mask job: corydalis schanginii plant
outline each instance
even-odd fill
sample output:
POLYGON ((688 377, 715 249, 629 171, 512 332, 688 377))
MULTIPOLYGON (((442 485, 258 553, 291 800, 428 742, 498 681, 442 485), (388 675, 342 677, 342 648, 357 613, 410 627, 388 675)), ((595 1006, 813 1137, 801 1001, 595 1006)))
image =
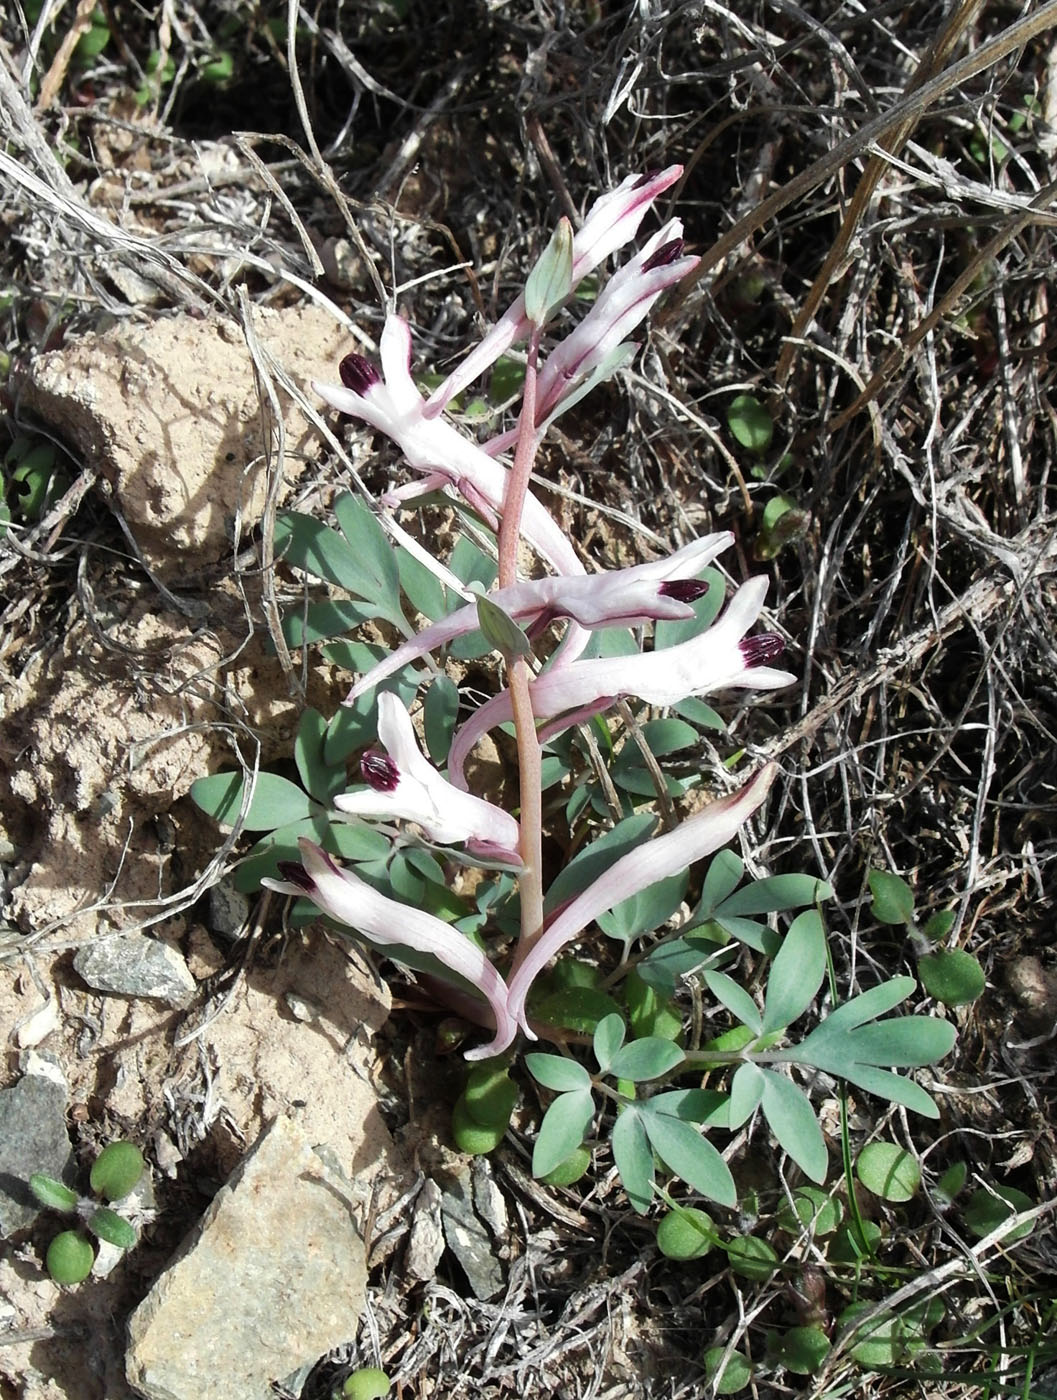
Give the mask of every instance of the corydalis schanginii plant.
POLYGON ((677 165, 656 174, 631 178, 596 202, 578 234, 563 220, 514 305, 427 402, 410 376, 411 336, 407 323, 394 313, 387 316, 380 342, 381 369, 359 353, 346 356, 340 367, 341 386, 315 385, 327 403, 385 433, 424 477, 386 497, 391 506, 432 488, 455 492, 499 535, 499 570, 496 590, 427 628, 357 680, 346 702, 351 703, 416 658, 480 627, 506 659, 506 687, 461 725, 454 735, 447 778, 422 756, 405 706, 393 694, 378 695, 379 748, 362 759, 363 787, 334 799, 345 815, 413 821, 433 842, 465 845, 468 858, 516 867, 520 891, 521 933, 505 978, 465 935, 436 917, 379 893, 304 838, 301 864, 285 863, 273 888, 307 896, 328 914, 378 943, 410 946, 475 988, 486 1001, 495 1032, 491 1042, 468 1052, 475 1059, 506 1051, 520 1031, 534 1039, 525 1004, 533 980, 557 954, 606 911, 727 844, 762 803, 774 778, 773 766, 763 767, 744 787, 627 854, 548 918, 543 915, 541 737, 599 713, 623 696, 665 706, 728 688, 768 690, 792 684, 795 676, 768 666, 783 650, 775 634, 745 636, 762 609, 767 582, 756 578, 739 589, 718 621, 700 636, 662 651, 593 660, 582 655, 593 629, 687 619, 707 586, 698 575, 734 538, 725 532, 692 542, 666 559, 617 571, 588 573, 562 529, 528 488, 541 436, 558 415, 627 362, 637 347, 629 339, 661 294, 695 267, 697 259, 684 253, 680 221, 670 221, 612 276, 583 320, 543 358, 542 332, 585 275, 633 238, 649 206, 682 172, 677 165), (479 445, 440 415, 451 398, 518 342, 526 342, 525 382, 517 429, 479 445), (520 819, 469 792, 464 762, 486 730, 513 719, 518 752, 520 819), (531 640, 564 620, 565 634, 541 671, 530 665, 531 640), (520 543, 529 545, 550 572, 539 580, 520 579, 517 564, 520 543), (513 445, 510 467, 499 456, 513 445))

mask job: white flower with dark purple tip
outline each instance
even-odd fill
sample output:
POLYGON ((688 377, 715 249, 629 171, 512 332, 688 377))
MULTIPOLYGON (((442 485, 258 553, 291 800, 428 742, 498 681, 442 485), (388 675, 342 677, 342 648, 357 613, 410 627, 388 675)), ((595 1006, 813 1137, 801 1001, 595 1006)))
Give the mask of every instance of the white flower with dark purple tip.
POLYGON ((378 698, 378 738, 386 752, 368 751, 360 765, 366 788, 336 796, 333 805, 348 815, 408 820, 420 826, 428 838, 442 845, 465 843, 470 853, 484 859, 519 864, 519 827, 514 817, 492 803, 453 786, 428 762, 419 749, 410 716, 399 698, 385 691, 378 698))
POLYGON ((698 257, 683 255, 682 224, 675 219, 651 238, 641 252, 614 273, 583 320, 568 334, 546 360, 539 374, 537 420, 541 422, 549 418, 573 389, 582 382, 640 325, 662 293, 697 266, 698 257))
POLYGON ((673 829, 633 849, 607 869, 604 874, 568 904, 552 919, 524 957, 516 961, 510 975, 505 1034, 499 1031, 492 1043, 469 1052, 467 1059, 487 1058, 502 1053, 513 1042, 518 1024, 531 1036, 524 1005, 532 984, 549 962, 593 921, 620 902, 686 868, 728 843, 762 804, 777 772, 775 764, 766 765, 740 791, 714 802, 673 829))
MULTIPOLYGON (((472 505, 497 518, 502 512, 508 476, 508 470, 444 419, 427 420, 423 414, 423 401, 409 371, 411 344, 409 327, 402 318, 392 313, 387 317, 380 341, 382 374, 361 354, 350 354, 341 362, 341 387, 313 382, 314 389, 331 406, 371 425, 392 439, 412 467, 427 474, 429 484, 439 479, 458 490, 472 505)), ((527 495, 520 530, 526 542, 558 573, 578 575, 585 571, 567 537, 537 498, 527 495)))
MULTIPOLYGON (((746 639, 745 634, 761 613, 768 582, 762 575, 741 585, 714 626, 688 641, 657 651, 610 658, 580 659, 550 667, 530 683, 532 708, 538 722, 555 721, 541 728, 541 737, 549 737, 574 722, 591 716, 621 697, 634 697, 656 706, 672 706, 691 696, 701 696, 727 689, 774 690, 796 683, 795 675, 760 663, 775 659, 785 646, 775 633, 746 639)), ((448 761, 452 780, 461 785, 466 758, 483 734, 512 718, 509 693, 505 690, 484 705, 456 732, 448 761)))
MULTIPOLYGON (((645 213, 658 196, 676 182, 682 173, 682 165, 673 165, 662 171, 629 176, 615 189, 599 197, 591 208, 581 228, 574 236, 572 282, 573 287, 613 252, 622 247, 634 237, 645 213)), ((431 396, 426 406, 427 417, 434 417, 463 389, 479 377, 514 344, 526 338, 531 325, 522 293, 479 344, 431 396)))
POLYGON ((401 946, 436 957, 444 966, 478 990, 492 1009, 498 1038, 509 1044, 518 1030, 507 1010, 508 986, 483 952, 463 934, 427 912, 384 896, 349 870, 339 866, 321 847, 306 838, 299 839, 302 862, 281 862, 279 867, 283 880, 263 879, 262 884, 281 893, 310 898, 321 911, 382 946, 401 946))
MULTIPOLYGON (((708 585, 694 577, 734 541, 731 532, 719 532, 694 541, 665 558, 619 570, 577 577, 555 576, 522 582, 488 595, 489 599, 533 634, 555 619, 570 618, 585 630, 611 626, 638 626, 657 620, 686 620, 695 615, 691 604, 705 592, 708 585)), ((356 682, 343 703, 347 704, 407 665, 479 627, 477 604, 471 604, 429 626, 392 652, 356 682)), ((565 656, 559 664, 570 665, 573 661, 565 656)))

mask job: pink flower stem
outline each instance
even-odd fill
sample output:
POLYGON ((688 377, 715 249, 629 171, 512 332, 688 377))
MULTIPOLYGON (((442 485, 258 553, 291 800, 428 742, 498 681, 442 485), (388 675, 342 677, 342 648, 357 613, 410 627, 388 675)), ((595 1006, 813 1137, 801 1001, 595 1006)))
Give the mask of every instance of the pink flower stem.
MULTIPOLYGON (((514 966, 519 964, 543 931, 541 751, 530 694, 531 674, 524 656, 506 659, 519 768, 520 830, 519 851, 524 869, 519 878, 521 905, 521 931, 514 966)), ((533 326, 529 340, 525 380, 514 461, 506 486, 499 537, 499 588, 509 587, 517 583, 517 559, 521 517, 539 441, 535 420, 540 328, 533 326)))

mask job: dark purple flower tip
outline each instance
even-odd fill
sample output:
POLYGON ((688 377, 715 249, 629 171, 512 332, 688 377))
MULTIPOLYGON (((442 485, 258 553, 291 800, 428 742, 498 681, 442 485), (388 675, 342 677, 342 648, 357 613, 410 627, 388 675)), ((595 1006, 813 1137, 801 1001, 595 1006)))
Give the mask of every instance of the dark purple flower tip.
POLYGON ((373 387, 380 382, 380 375, 370 361, 358 353, 350 353, 341 360, 339 367, 339 374, 343 385, 358 394, 365 395, 373 387))
POLYGON ((678 579, 662 583, 658 589, 661 596, 670 597, 682 602, 690 603, 701 597, 708 592, 710 585, 707 581, 695 579, 678 579))
POLYGON ((633 191, 644 187, 654 180, 660 172, 655 169, 651 169, 642 174, 632 187, 633 191))
POLYGON ((374 791, 390 793, 396 789, 399 781, 399 771, 394 761, 386 754, 373 750, 366 753, 361 760, 360 768, 363 779, 374 791))
POLYGON ((663 266, 669 265, 674 262, 682 255, 684 247, 684 241, 680 238, 670 240, 658 248, 643 264, 643 272, 649 272, 663 266))
POLYGON ((310 893, 315 888, 315 882, 302 865, 295 861, 280 860, 278 864, 278 869, 282 879, 310 893))
POLYGON ((772 633, 762 633, 743 639, 738 646, 746 667, 755 667, 774 660, 781 656, 785 649, 785 643, 779 635, 772 633))

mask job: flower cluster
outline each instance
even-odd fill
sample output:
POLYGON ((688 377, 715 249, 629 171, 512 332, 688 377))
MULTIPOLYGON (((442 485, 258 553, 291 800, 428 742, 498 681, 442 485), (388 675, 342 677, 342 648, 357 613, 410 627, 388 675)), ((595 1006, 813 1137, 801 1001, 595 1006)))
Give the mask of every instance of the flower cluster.
MULTIPOLYGON (((611 907, 727 844, 763 801, 775 774, 764 766, 745 786, 615 861, 603 875, 545 921, 538 865, 539 775, 532 763, 541 741, 629 696, 656 707, 727 689, 773 690, 796 679, 770 665, 784 648, 775 633, 748 635, 763 607, 767 581, 753 578, 738 589, 712 627, 677 645, 617 658, 583 655, 594 629, 692 619, 695 601, 710 587, 699 575, 734 539, 722 532, 693 541, 666 558, 622 570, 589 574, 563 530, 526 485, 535 447, 552 420, 630 359, 637 347, 630 339, 660 295, 695 267, 697 259, 684 252, 680 221, 668 222, 611 277, 585 316, 545 358, 539 357, 542 326, 583 277, 634 237, 645 212, 682 172, 676 167, 628 180, 596 202, 578 234, 561 227, 522 295, 430 399, 424 399, 410 375, 411 337, 407 323, 394 313, 387 316, 380 342, 380 369, 360 354, 349 354, 340 365, 341 386, 314 385, 326 403, 387 435, 422 477, 385 498, 390 506, 435 488, 456 493, 492 528, 512 524, 549 572, 537 579, 519 579, 508 564, 486 604, 518 644, 497 643, 507 662, 507 687, 472 713, 455 732, 445 777, 421 752, 408 708, 391 692, 378 693, 378 746, 361 759, 362 786, 334 799, 344 819, 382 818, 414 823, 434 844, 464 846, 468 859, 517 871, 522 887, 523 931, 506 978, 473 941, 435 915, 384 896, 307 839, 301 840, 301 863, 284 862, 274 889, 311 898, 320 909, 378 944, 424 952, 484 998, 495 1035, 468 1055, 480 1059, 506 1050, 520 1032, 534 1039, 525 1004, 532 982, 554 957, 611 907), (518 428, 479 445, 442 415, 446 405, 516 343, 529 341, 525 394, 518 428), (485 732, 512 719, 518 732, 521 819, 468 790, 466 759, 485 732), (555 624, 565 630, 542 668, 526 666, 525 651, 555 624), (517 446, 513 468, 502 454, 517 446)), ((355 682, 346 700, 351 704, 412 662, 485 625, 484 600, 461 607, 407 641, 355 682)))

